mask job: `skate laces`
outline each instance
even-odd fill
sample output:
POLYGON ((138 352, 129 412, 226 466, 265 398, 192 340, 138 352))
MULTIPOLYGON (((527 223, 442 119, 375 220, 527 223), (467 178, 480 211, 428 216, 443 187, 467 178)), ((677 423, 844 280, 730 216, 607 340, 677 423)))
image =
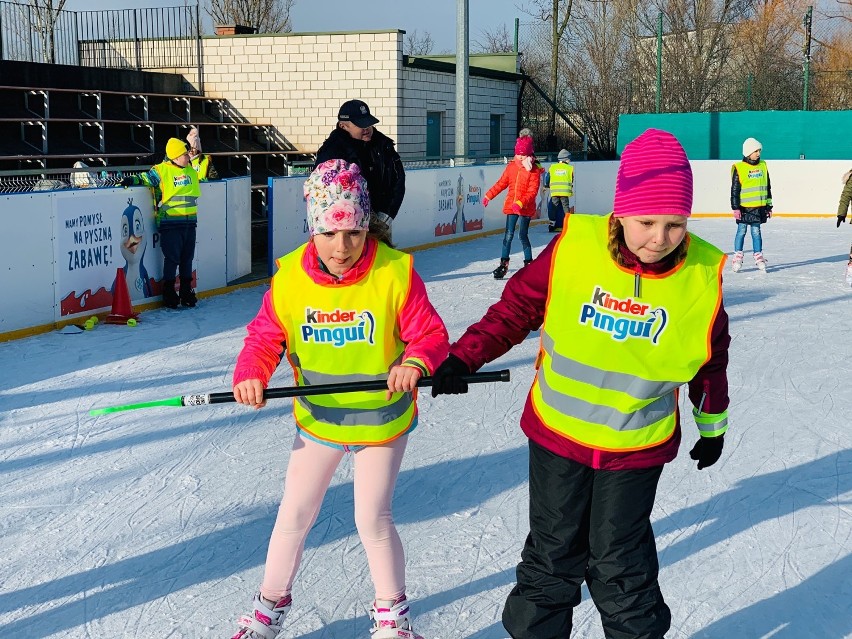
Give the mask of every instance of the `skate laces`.
POLYGON ((280 599, 270 608, 258 592, 253 599, 254 608, 252 612, 238 619, 239 630, 231 639, 252 639, 256 638, 271 639, 277 636, 283 622, 290 610, 292 602, 291 595, 286 595, 280 599))
POLYGON ((373 631, 383 628, 399 628, 409 630, 411 629, 410 621, 408 616, 409 610, 405 595, 395 600, 375 600, 370 614, 374 622, 373 631))

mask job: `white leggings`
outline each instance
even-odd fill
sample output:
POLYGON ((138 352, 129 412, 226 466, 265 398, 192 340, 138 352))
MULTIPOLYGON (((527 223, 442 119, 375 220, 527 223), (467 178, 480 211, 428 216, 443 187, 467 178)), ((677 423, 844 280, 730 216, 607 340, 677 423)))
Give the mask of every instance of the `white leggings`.
MULTIPOLYGON (((326 492, 335 471, 345 452, 313 441, 297 434, 286 473, 283 496, 269 545, 261 593, 268 600, 277 601, 290 592, 300 563, 306 538, 318 515, 326 492)), ((404 551, 392 518, 391 500, 407 442, 407 434, 385 445, 365 447, 354 453, 354 494, 355 524, 367 557, 377 599, 395 599, 405 593, 405 564, 404 551)))

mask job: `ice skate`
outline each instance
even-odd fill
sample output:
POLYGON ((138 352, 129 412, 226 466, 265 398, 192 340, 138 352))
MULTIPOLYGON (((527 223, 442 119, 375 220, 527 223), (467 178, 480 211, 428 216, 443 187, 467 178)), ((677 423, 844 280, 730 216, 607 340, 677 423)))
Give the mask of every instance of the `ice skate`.
POLYGON ((254 607, 252 612, 241 617, 238 621, 239 629, 232 639, 276 639, 281 631, 283 622, 291 608, 291 595, 286 595, 270 608, 261 597, 258 592, 253 599, 254 607))
POLYGON ((508 270, 509 259, 501 259, 498 267, 492 271, 492 273, 495 279, 501 279, 505 276, 508 270))
POLYGON ((734 255, 732 261, 732 271, 736 273, 740 271, 742 267, 743 259, 743 251, 737 251, 734 255))
POLYGON ((375 600, 369 613, 372 621, 372 626, 370 632, 371 639, 423 639, 423 637, 415 633, 412 628, 408 602, 404 595, 395 601, 389 600, 375 600))
POLYGON ((756 252, 754 255, 755 264, 760 271, 766 271, 767 267, 767 261, 761 252, 756 252))
POLYGON ((845 277, 845 282, 848 287, 852 287, 852 261, 846 266, 845 277))

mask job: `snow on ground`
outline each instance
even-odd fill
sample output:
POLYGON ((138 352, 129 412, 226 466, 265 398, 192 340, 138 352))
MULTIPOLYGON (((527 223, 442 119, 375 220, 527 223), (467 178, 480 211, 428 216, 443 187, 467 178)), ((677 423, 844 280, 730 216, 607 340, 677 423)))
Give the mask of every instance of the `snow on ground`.
MULTIPOLYGON (((259 412, 232 404, 193 408, 154 408, 90 418, 91 408, 159 399, 188 393, 227 391, 244 332, 266 289, 264 285, 203 300, 195 311, 147 311, 136 328, 103 325, 79 335, 50 333, 0 345, 0 627, 6 637, 230 638, 259 581, 294 432, 288 400, 276 400, 259 412)), ((663 471, 654 517, 661 563, 661 586, 674 615, 670 638, 852 638, 852 393, 848 390, 852 371, 852 292, 842 284, 850 234, 829 220, 779 219, 763 227, 770 273, 757 272, 748 253, 744 271, 725 274, 726 304, 732 322, 730 430, 721 462, 699 473, 686 453, 697 435, 687 406, 682 454, 663 471)), ((466 397, 421 397, 421 424, 412 436, 396 492, 395 514, 407 552, 409 590, 418 629, 428 639, 497 639, 506 637, 499 618, 527 530, 527 446, 517 422, 531 379, 536 333, 488 368, 511 368, 512 382, 474 386, 466 397)), ((352 465, 344 460, 308 540, 285 636, 318 639, 368 638, 366 610, 372 595, 365 559, 353 527, 352 465)), ((499 235, 416 253, 416 265, 454 339, 497 298, 503 285, 489 276, 499 254, 499 235)), ((730 252, 735 227, 729 219, 691 220, 690 229, 730 252)), ((603 636, 595 609, 586 594, 575 615, 574 638, 599 639, 603 636)), ((539 225, 530 231, 536 253, 553 237, 539 225)), ((292 384, 287 366, 277 372, 272 385, 292 384)), ((522 262, 516 238, 512 269, 522 262)))

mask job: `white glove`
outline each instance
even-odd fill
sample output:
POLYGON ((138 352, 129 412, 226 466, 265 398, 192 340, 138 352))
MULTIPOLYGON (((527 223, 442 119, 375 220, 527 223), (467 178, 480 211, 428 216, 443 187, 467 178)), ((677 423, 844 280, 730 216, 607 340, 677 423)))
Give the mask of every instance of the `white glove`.
POLYGON ((199 130, 196 126, 192 126, 186 138, 186 140, 190 147, 201 153, 201 147, 199 130))

